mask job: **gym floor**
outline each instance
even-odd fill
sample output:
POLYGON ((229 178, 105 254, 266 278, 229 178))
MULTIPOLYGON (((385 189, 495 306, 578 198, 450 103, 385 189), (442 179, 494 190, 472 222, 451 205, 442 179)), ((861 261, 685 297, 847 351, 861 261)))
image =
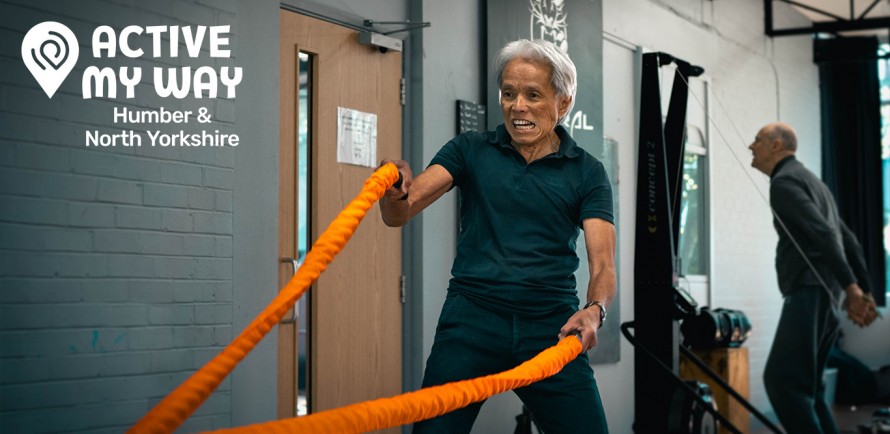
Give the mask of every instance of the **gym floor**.
MULTIPOLYGON (((848 406, 834 405, 834 411, 835 419, 842 434, 860 434, 858 427, 861 425, 871 426, 873 419, 873 414, 881 408, 885 409, 889 407, 876 404, 868 404, 860 406, 848 406)), ((880 432, 887 432, 885 431, 877 431, 880 432)))
MULTIPOLYGON (((840 430, 841 434, 860 434, 858 427, 862 425, 870 426, 872 422, 874 412, 882 408, 889 408, 885 405, 875 404, 869 404, 860 406, 834 405, 834 411, 835 419, 840 430)), ((751 434, 772 434, 766 427, 753 430, 751 434)))

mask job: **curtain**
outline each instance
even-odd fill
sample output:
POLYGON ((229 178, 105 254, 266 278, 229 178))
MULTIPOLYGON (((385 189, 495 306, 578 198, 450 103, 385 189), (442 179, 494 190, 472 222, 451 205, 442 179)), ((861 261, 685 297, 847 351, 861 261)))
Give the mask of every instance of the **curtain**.
POLYGON ((877 58, 878 42, 876 37, 849 37, 851 38, 817 39, 814 44, 814 58, 819 67, 822 123, 822 178, 836 198, 841 217, 857 237, 864 250, 866 262, 871 279, 867 282, 880 306, 886 304, 885 261, 882 232, 883 218, 881 154, 881 123, 877 58))

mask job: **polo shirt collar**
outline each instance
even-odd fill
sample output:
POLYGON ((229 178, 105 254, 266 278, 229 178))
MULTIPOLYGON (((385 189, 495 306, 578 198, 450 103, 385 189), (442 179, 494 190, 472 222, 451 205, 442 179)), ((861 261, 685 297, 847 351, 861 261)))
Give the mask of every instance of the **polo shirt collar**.
MULTIPOLYGON (((556 126, 555 130, 560 140, 560 145, 559 149, 553 157, 558 158, 564 157, 569 158, 577 158, 580 154, 575 141, 569 134, 563 125, 560 124, 556 126)), ((509 134, 507 132, 504 124, 500 124, 496 129, 495 134, 489 137, 489 143, 500 145, 502 147, 513 149, 509 134)))

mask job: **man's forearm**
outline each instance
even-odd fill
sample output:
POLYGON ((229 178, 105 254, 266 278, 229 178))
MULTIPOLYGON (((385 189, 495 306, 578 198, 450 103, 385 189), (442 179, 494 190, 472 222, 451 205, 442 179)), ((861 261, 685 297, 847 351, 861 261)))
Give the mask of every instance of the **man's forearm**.
POLYGON ((616 293, 616 275, 614 269, 610 270, 603 270, 591 277, 588 287, 587 294, 587 302, 594 301, 598 301, 602 302, 608 307, 611 303, 616 293))
POLYGON ((384 197, 379 200, 379 205, 383 222, 388 226, 393 227, 403 226, 410 218, 410 209, 409 198, 401 200, 384 197))

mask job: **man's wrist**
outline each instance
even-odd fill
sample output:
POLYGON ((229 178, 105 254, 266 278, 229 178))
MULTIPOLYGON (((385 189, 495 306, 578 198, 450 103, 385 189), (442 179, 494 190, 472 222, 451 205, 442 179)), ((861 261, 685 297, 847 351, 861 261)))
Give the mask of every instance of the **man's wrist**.
POLYGON ((599 320, 600 318, 599 328, 602 328, 603 325, 607 316, 607 312, 604 303, 597 300, 593 300, 586 303, 582 309, 587 309, 593 306, 597 306, 599 309, 599 320))

